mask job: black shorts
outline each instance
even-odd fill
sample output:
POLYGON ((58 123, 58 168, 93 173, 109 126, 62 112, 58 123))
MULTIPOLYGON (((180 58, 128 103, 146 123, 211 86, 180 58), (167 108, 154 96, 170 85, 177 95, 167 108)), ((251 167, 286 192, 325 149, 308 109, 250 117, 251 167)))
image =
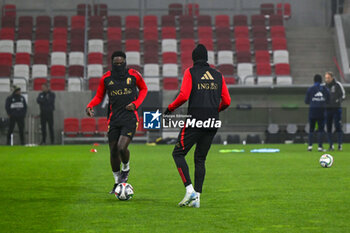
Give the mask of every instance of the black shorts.
POLYGON ((131 121, 130 123, 122 125, 123 126, 109 126, 108 135, 108 140, 111 141, 117 141, 121 135, 124 136, 126 136, 132 139, 135 134, 138 124, 138 122, 136 121, 131 121))

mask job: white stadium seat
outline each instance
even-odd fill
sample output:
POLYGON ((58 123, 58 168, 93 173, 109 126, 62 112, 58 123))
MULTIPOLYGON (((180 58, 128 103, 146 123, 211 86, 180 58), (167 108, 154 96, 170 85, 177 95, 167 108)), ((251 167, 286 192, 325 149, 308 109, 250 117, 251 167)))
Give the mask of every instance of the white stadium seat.
POLYGON ((173 52, 177 53, 177 41, 174 39, 166 39, 162 40, 162 53, 167 52, 173 52))
POLYGON ((79 78, 70 77, 69 79, 68 77, 68 91, 74 92, 75 91, 81 91, 82 87, 81 79, 79 78))
POLYGON ((64 52, 52 52, 51 55, 51 65, 59 65, 66 66, 66 53, 64 52))
POLYGON ((246 83, 244 82, 246 77, 254 75, 253 74, 253 64, 251 63, 239 63, 237 66, 237 75, 240 79, 242 83, 246 83))
POLYGON ((88 53, 97 52, 102 53, 104 52, 103 45, 103 40, 97 39, 93 39, 88 41, 88 53))
POLYGON ((273 53, 273 63, 276 64, 285 63, 289 64, 289 52, 286 50, 275 50, 273 53))
POLYGON ((13 54, 14 52, 14 41, 10 40, 0 40, 0 53, 9 53, 13 54))
POLYGON ((26 79, 27 81, 29 78, 29 67, 30 66, 21 64, 18 64, 14 65, 14 77, 21 77, 26 79))
POLYGON ((276 79, 276 85, 292 85, 293 81, 292 83, 292 77, 290 76, 277 76, 276 79))
POLYGON ((144 67, 144 76, 147 77, 147 76, 150 77, 159 77, 159 65, 157 64, 145 64, 144 67))
POLYGON ((22 78, 20 78, 14 77, 13 81, 13 85, 18 86, 16 87, 20 87, 22 92, 26 92, 27 90, 27 81, 22 78))
POLYGON ((69 55, 69 64, 70 66, 75 65, 79 65, 84 66, 84 53, 82 52, 70 52, 69 55))
POLYGON ((10 79, 8 78, 0 78, 0 92, 10 92, 11 88, 10 90, 10 79))
POLYGON ((219 51, 218 54, 218 65, 227 64, 233 64, 233 52, 231 51, 219 51))
POLYGON ((16 48, 16 53, 27 53, 31 54, 32 52, 32 45, 30 40, 17 40, 16 45, 17 43, 16 48))
POLYGON ((257 84, 263 86, 261 85, 269 86, 273 85, 274 79, 274 77, 272 76, 258 76, 257 79, 257 84))
POLYGON ((178 77, 178 65, 176 64, 164 64, 163 67, 163 77, 178 77))
POLYGON ((131 52, 126 52, 126 61, 128 65, 140 65, 141 61, 139 60, 141 60, 140 56, 140 52, 130 51, 131 52))
POLYGON ((90 64, 89 66, 88 64, 88 69, 87 73, 88 78, 94 77, 92 78, 98 78, 102 77, 103 73, 103 66, 99 64, 90 64))
POLYGON ((47 65, 41 64, 34 64, 32 67, 32 76, 33 80, 35 78, 46 78, 48 75, 48 69, 47 65))
POLYGON ((148 89, 148 91, 160 91, 160 82, 159 80, 161 79, 155 78, 147 78, 147 77, 144 79, 148 89))
POLYGON ((215 61, 215 56, 214 51, 208 51, 208 64, 215 65, 216 64, 215 61))

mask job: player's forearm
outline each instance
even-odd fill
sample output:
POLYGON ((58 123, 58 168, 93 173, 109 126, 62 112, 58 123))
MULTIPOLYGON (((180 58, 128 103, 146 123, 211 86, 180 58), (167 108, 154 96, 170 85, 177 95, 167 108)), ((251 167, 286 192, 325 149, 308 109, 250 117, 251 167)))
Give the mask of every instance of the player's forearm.
POLYGON ((143 102, 146 96, 147 96, 148 90, 146 86, 145 87, 139 90, 139 94, 137 99, 135 101, 131 102, 135 105, 136 109, 139 108, 139 107, 143 102))
POLYGON ((168 108, 171 112, 175 110, 175 109, 179 107, 183 104, 188 100, 188 97, 182 92, 180 92, 177 98, 170 104, 169 104, 168 108))
POLYGON ((87 108, 91 108, 91 109, 101 103, 103 99, 103 97, 99 96, 96 95, 90 102, 87 106, 87 108))

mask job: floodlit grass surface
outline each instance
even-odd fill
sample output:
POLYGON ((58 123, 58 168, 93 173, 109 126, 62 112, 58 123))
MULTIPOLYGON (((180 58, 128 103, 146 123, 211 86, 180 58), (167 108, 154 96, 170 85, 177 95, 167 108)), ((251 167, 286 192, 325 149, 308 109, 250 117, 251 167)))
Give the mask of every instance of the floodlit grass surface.
MULTIPOLYGON (((177 203, 182 200, 185 190, 175 167, 171 154, 173 146, 151 146, 132 144, 130 148, 131 154, 129 183, 133 185, 136 194, 131 201, 119 201, 112 195, 108 194, 114 182, 109 163, 109 152, 107 144, 97 147, 98 153, 90 153, 91 146, 85 146, 0 147, 0 232, 182 232, 318 232, 350 232, 350 159, 350 145, 344 145, 344 152, 331 152, 334 158, 333 168, 321 168, 318 161, 322 153, 306 151, 306 145, 213 145, 207 159, 207 172, 202 195, 200 209, 182 208, 177 207, 177 203), (280 148, 280 153, 263 154, 249 153, 251 148, 280 148), (245 149, 245 153, 219 153, 219 149, 245 149)), ((186 157, 193 175, 193 149, 186 157)))

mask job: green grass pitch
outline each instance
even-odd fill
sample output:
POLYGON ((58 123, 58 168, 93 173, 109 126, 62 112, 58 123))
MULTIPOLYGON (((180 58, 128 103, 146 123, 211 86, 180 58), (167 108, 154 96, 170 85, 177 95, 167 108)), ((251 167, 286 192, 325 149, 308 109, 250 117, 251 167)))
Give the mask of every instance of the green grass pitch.
MULTIPOLYGON (((135 189, 135 197, 129 201, 120 201, 108 193, 113 185, 113 180, 110 168, 108 147, 104 145, 97 147, 98 153, 90 153, 91 146, 86 145, 80 146, 5 147, 0 147, 0 232, 182 232, 318 232, 350 232, 350 145, 344 145, 344 152, 331 152, 335 160, 332 168, 321 168, 318 161, 322 153, 306 151, 306 145, 213 145, 207 159, 207 169, 200 209, 184 208, 177 207, 177 203, 182 199, 185 191, 171 155, 173 146, 151 146, 132 144, 130 148, 131 154, 131 172, 129 181, 135 189), (254 154, 247 152, 253 148, 272 148, 280 148, 282 152, 273 154, 254 154), (246 153, 218 153, 219 149, 231 149, 245 149, 246 153)), ((186 157, 193 175, 193 149, 186 157)))

